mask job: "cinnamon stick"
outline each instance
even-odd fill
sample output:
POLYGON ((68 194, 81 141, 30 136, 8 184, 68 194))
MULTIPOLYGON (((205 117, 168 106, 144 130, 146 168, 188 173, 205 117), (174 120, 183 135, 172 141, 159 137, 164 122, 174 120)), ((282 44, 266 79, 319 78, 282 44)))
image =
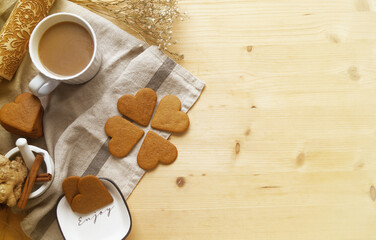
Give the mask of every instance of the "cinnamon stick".
POLYGON ((41 174, 37 175, 35 182, 43 182, 50 181, 52 179, 52 175, 49 173, 43 173, 45 174, 41 174))
POLYGON ((41 173, 43 174, 38 174, 37 177, 42 177, 51 176, 51 174, 49 173, 41 173))
POLYGON ((43 161, 43 156, 38 154, 36 157, 30 170, 23 188, 22 193, 17 205, 19 208, 24 209, 26 205, 28 199, 30 195, 31 191, 36 179, 37 175, 38 175, 38 171, 43 161))

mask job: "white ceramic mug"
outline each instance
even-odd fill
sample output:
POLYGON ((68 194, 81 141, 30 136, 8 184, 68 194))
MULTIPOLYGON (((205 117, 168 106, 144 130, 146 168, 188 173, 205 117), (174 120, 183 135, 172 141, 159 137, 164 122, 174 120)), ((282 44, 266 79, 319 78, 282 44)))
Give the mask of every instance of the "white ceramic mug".
POLYGON ((76 84, 81 84, 86 82, 93 78, 99 70, 101 63, 101 56, 98 50, 97 41, 94 31, 87 21, 76 15, 69 13, 56 13, 45 18, 36 26, 31 35, 29 43, 29 50, 31 59, 33 63, 40 72, 29 84, 29 88, 35 95, 42 96, 48 95, 50 93, 61 83, 76 84), (55 24, 62 22, 67 22, 67 21, 79 24, 87 30, 93 39, 94 47, 93 55, 88 65, 80 72, 71 76, 66 76, 56 75, 47 70, 40 61, 38 52, 39 42, 45 31, 55 24))

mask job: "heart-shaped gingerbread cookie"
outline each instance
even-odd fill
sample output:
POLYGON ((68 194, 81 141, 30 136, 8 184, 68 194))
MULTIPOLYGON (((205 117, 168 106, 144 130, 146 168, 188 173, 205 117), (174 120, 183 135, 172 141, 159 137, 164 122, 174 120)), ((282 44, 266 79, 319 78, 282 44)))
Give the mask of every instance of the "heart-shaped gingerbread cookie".
POLYGON ((157 129, 176 133, 180 133, 186 131, 189 126, 189 118, 187 114, 181 111, 181 103, 179 99, 175 96, 171 95, 167 95, 161 100, 154 116, 151 123, 151 127, 157 129))
POLYGON ((148 88, 144 88, 139 90, 135 96, 131 95, 125 95, 120 98, 117 103, 117 107, 120 113, 132 120, 144 126, 148 125, 152 116, 157 100, 157 96, 154 90, 148 88))
POLYGON ((72 210, 78 213, 85 214, 92 212, 109 204, 113 202, 113 198, 104 185, 97 177, 92 175, 88 175, 79 179, 77 187, 79 192, 73 199, 71 205, 72 210))
POLYGON ((150 170, 156 167, 160 161, 162 164, 170 164, 176 160, 178 152, 176 147, 171 143, 157 134, 151 131, 150 130, 147 134, 138 154, 137 159, 138 164, 142 169, 146 170, 150 170))
POLYGON ((30 93, 23 93, 18 95, 14 101, 3 106, 0 110, 0 122, 3 127, 8 131, 15 134, 27 137, 34 138, 40 138, 43 134, 43 108, 39 99, 35 96, 30 93))
POLYGON ((109 142, 109 151, 113 156, 121 158, 126 156, 142 137, 144 133, 142 129, 131 123, 127 120, 119 116, 112 117, 106 122, 105 127, 106 134, 113 138, 109 142))
POLYGON ((78 182, 80 178, 79 176, 70 176, 63 181, 62 186, 64 194, 69 204, 71 205, 73 198, 79 193, 78 190, 78 182))

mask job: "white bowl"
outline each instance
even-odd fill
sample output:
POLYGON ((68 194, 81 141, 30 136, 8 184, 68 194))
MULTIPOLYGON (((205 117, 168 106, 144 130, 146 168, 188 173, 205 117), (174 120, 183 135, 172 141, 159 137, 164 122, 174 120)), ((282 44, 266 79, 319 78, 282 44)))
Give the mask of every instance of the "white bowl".
MULTIPOLYGON (((31 145, 29 145, 29 146, 31 150, 35 154, 39 154, 43 155, 46 168, 46 172, 51 174, 53 179, 54 176, 54 165, 53 161, 51 157, 47 151, 38 147, 31 145)), ((44 193, 48 188, 51 184, 53 180, 52 178, 51 180, 44 183, 30 194, 29 199, 35 198, 38 197, 44 193)), ((11 160, 12 160, 17 156, 21 156, 21 154, 18 148, 19 147, 16 147, 12 149, 7 153, 6 153, 5 157, 11 160)))

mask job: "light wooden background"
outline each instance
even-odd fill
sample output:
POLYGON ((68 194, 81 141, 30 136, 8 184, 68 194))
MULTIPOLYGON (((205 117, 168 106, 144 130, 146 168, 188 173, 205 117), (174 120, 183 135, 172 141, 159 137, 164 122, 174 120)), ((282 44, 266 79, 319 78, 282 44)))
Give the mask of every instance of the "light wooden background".
POLYGON ((180 0, 181 9, 189 11, 190 19, 176 25, 175 36, 179 41, 177 49, 185 54, 185 59, 179 63, 208 84, 200 98, 189 114, 192 125, 186 134, 170 137, 179 151, 178 161, 169 166, 161 166, 145 175, 128 200, 133 220, 133 227, 129 239, 134 240, 226 239, 279 240, 376 240, 376 9, 376 0, 180 0))
POLYGON ((207 84, 202 96, 190 112, 191 125, 188 133, 170 138, 179 150, 178 160, 171 166, 160 166, 154 171, 146 174, 128 200, 133 219, 133 226, 130 239, 251 239, 263 240, 282 239, 312 240, 355 239, 363 240, 376 239, 376 107, 376 1, 358 0, 205 0, 180 0, 181 8, 189 12, 190 19, 178 24, 175 29, 175 35, 179 42, 178 49, 185 54, 185 60, 180 63, 207 84))

